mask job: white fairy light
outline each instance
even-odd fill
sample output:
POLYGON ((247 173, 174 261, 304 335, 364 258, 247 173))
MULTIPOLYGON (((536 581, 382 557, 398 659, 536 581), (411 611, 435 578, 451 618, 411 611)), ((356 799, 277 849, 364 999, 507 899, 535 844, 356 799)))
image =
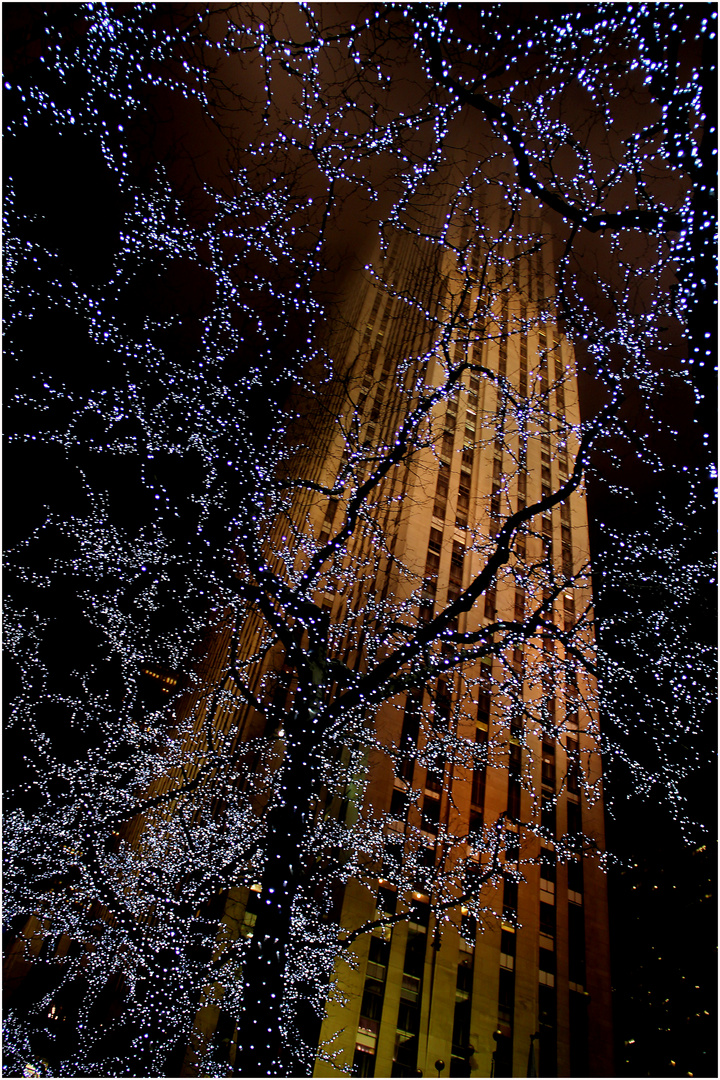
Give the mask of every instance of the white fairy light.
MULTIPOLYGON (((579 766, 587 805, 602 797, 588 746, 611 750, 635 773, 639 792, 663 791, 690 830, 681 786, 694 771, 708 650, 687 651, 678 614, 702 589, 707 568, 650 534, 616 535, 598 570, 626 594, 641 562, 652 585, 660 557, 673 566, 674 604, 649 616, 664 648, 652 662, 672 707, 645 721, 656 765, 635 759, 622 735, 636 721, 629 693, 649 639, 620 611, 610 632, 625 635, 632 664, 608 658, 601 672, 610 725, 597 731, 594 650, 589 567, 534 554, 546 541, 542 510, 510 530, 504 562, 491 525, 544 498, 544 475, 527 471, 528 452, 553 433, 548 492, 572 486, 562 505, 583 499, 591 447, 621 466, 628 428, 617 409, 569 420, 561 396, 576 377, 564 340, 546 338, 560 314, 566 338, 580 344, 609 401, 637 386, 652 430, 679 439, 662 407, 672 341, 704 286, 692 247, 713 221, 695 202, 701 175, 702 88, 695 55, 669 80, 668 19, 690 32, 699 20, 690 10, 608 5, 507 26, 497 5, 476 11, 473 36, 464 40, 447 7, 367 9, 353 25, 301 3, 302 34, 282 12, 195 10, 185 19, 151 4, 120 11, 88 3, 68 34, 48 21, 38 45, 44 78, 7 68, 8 141, 76 130, 97 147, 121 207, 117 243, 107 272, 80 273, 11 180, 5 206, 8 364, 20 364, 8 444, 62 463, 77 489, 68 514, 54 491, 7 554, 6 650, 18 678, 7 720, 20 757, 5 821, 6 917, 15 925, 32 915, 27 950, 45 947, 64 990, 86 984, 61 1061, 63 1074, 87 1075, 109 1067, 96 1019, 110 976, 121 975, 133 1032, 110 1051, 110 1073, 166 1074, 169 1047, 191 1041, 200 986, 241 1022, 245 1052, 261 1071, 305 1069, 316 1051, 298 1018, 306 1005, 321 1016, 338 956, 348 956, 330 899, 332 887, 384 877, 409 905, 420 881, 442 919, 460 902, 468 850, 500 880, 511 836, 489 823, 460 838, 438 825, 447 863, 429 870, 426 830, 409 822, 403 860, 387 855, 394 817, 364 805, 372 752, 391 762, 407 806, 419 808, 424 794, 401 776, 406 751, 374 725, 381 708, 400 719, 411 690, 454 680, 444 728, 427 702, 419 708, 420 768, 502 766, 514 739, 522 786, 535 810, 525 834, 546 837, 535 764, 549 721, 546 686, 572 687, 578 713, 557 725, 558 758, 579 766), (417 612, 454 603, 436 570, 422 578, 393 549, 417 478, 443 496, 437 475, 460 464, 465 448, 498 458, 497 487, 459 519, 475 578, 489 574, 471 607, 514 589, 523 613, 466 630, 449 618, 424 642, 417 612), (223 175, 201 165, 194 206, 173 168, 141 157, 142 130, 165 99, 197 109, 231 152, 223 175), (384 305, 340 320, 325 296, 350 207, 382 217, 377 261, 366 265, 367 291, 384 305), (556 296, 527 298, 528 285, 514 279, 546 241, 537 225, 540 205, 558 242, 556 296), (27 360, 28 328, 64 315, 89 350, 81 359, 47 349, 27 360), (503 337, 498 314, 509 300, 509 340, 530 342, 525 395, 495 365, 503 337), (489 686, 497 720, 485 743, 467 740, 457 727, 489 686), (258 920, 234 934, 221 918, 228 891, 241 886, 256 896, 258 920), (170 296, 176 268, 191 275, 193 314, 144 293, 161 280, 170 296), (508 211, 501 238, 482 216, 483 199, 499 194, 508 211), (653 144, 635 100, 642 90, 655 104, 661 137, 653 144), (469 111, 482 133, 482 148, 457 159, 469 111), (213 646, 202 662, 192 658, 212 610, 213 646), (404 239, 418 241, 414 265, 392 263, 404 239), (343 384, 337 368, 352 346, 360 359, 343 384), (272 813, 294 829, 282 856, 272 813), (394 366, 360 368, 374 349, 394 366), (680 763, 672 750, 680 739, 691 749, 680 763), (390 564, 398 587, 383 591, 390 564), (66 623, 85 636, 64 641, 66 623)), ((19 1067, 33 1059, 32 1026, 61 999, 53 989, 27 1017, 9 1010, 5 1056, 19 1067)), ((706 341, 671 377, 700 400, 706 341)), ((632 445, 654 471, 664 467, 659 443, 640 432, 632 445)), ((196 1050, 203 1076, 228 1074, 213 1045, 196 1050)), ((464 900, 476 920, 491 916, 486 890, 464 900)), ((558 836, 555 852, 568 859, 583 840, 558 836)), ((703 477, 690 473, 689 504, 701 497, 703 477)))

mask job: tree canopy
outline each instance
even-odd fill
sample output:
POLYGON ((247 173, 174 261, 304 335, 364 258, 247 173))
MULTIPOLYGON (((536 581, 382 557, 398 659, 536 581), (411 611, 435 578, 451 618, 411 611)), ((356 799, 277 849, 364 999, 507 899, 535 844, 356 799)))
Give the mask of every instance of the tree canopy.
MULTIPOLYGON (((405 710, 415 700, 428 771, 454 754, 471 770, 495 750, 473 744, 439 707, 445 672, 457 679, 451 710, 493 685, 512 685, 517 649, 531 656, 539 689, 550 673, 580 697, 598 751, 625 769, 637 794, 663 801, 692 833, 688 786, 708 761, 703 713, 711 698, 710 643, 684 635, 685 612, 706 599, 712 567, 685 539, 707 511, 712 433, 708 418, 713 157, 709 102, 716 12, 706 5, 564 8, 551 15, 500 5, 134 5, 14 9, 6 24, 6 412, 6 920, 13 938, 34 917, 32 937, 20 941, 38 959, 9 1002, 5 1053, 12 1066, 46 1056, 57 1075, 171 1073, 183 1058, 202 987, 218 983, 240 1026, 238 1068, 249 1074, 307 1071, 334 964, 368 926, 339 930, 333 907, 334 886, 384 873, 407 896, 423 871, 419 844, 395 864, 361 792, 378 754, 401 776, 404 756, 372 722, 382 708, 405 710), (394 557, 394 541, 413 492, 436 483, 444 462, 499 449, 498 503, 464 513, 469 539, 444 602, 434 603, 433 572, 417 576, 394 557), (594 492, 608 519, 594 584, 606 603, 599 728, 589 564, 555 565, 541 542, 548 512, 594 492), (219 895, 259 883, 273 934, 221 940, 219 895), (487 353, 529 336, 538 343, 532 378, 521 395, 487 353), (528 442, 553 434, 553 480, 534 502, 520 488, 528 442), (395 349, 387 372, 370 366, 380 318, 357 304, 375 290, 395 349), (656 518, 630 531, 611 508, 635 503, 651 472, 656 518), (524 593, 514 618, 487 617, 500 581, 524 593), (583 415, 559 404, 578 377, 583 415), (74 1020, 56 1036, 46 1018, 58 1007, 74 1020), (648 586, 642 624, 635 623, 637 580, 648 586), (357 807, 345 820, 326 812, 334 799, 357 807), (464 442, 442 447, 463 416, 464 442), (575 599, 557 619, 551 610, 569 590, 575 599), (252 1033, 252 1020, 272 1032, 262 1047, 252 1033), (534 283, 524 270, 535 258, 544 269, 534 283), (484 623, 459 623, 483 604, 484 623), (327 610, 324 595, 348 598, 327 610)), ((439 921, 463 904, 483 918, 482 886, 505 872, 511 836, 500 822, 485 822, 470 839, 443 832, 444 859, 427 883, 439 921), (466 849, 476 870, 468 887, 466 849)), ((549 719, 540 688, 521 717, 540 739, 549 719)), ((575 760, 589 794, 600 797, 593 753, 575 760)), ((511 695, 501 712, 505 742, 519 715, 511 695)), ((198 1066, 207 1074, 225 1075, 212 1045, 198 1066)), ((587 838, 557 838, 567 858, 587 838)))

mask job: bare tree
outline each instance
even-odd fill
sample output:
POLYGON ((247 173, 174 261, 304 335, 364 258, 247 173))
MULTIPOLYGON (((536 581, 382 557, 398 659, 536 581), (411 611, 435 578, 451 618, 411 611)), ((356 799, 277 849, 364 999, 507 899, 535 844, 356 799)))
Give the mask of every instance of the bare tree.
MULTIPOLYGON (((520 25, 505 11, 390 6, 348 15, 328 4, 159 10, 72 9, 63 26, 36 18, 7 72, 12 98, 7 130, 17 150, 6 211, 10 355, 19 363, 9 448, 35 498, 13 526, 7 556, 6 647, 12 672, 5 912, 12 932, 7 1049, 14 1063, 45 1057, 60 1075, 177 1073, 199 1008, 217 999, 238 1024, 237 1074, 305 1074, 335 972, 361 935, 410 917, 419 883, 431 901, 438 938, 446 919, 489 919, 487 887, 539 857, 531 839, 548 833, 536 777, 548 730, 560 747, 558 789, 577 784, 597 803, 600 752, 630 754, 600 733, 589 556, 563 540, 600 452, 617 462, 628 448, 661 468, 663 443, 644 434, 628 404, 637 386, 652 427, 680 437, 661 409, 675 341, 696 298, 686 256, 703 121, 697 49, 674 55, 672 84, 652 82, 679 34, 673 18, 703 38, 711 13, 573 13, 520 25), (431 777, 472 777, 507 756, 518 742, 519 786, 531 795, 532 815, 507 814, 459 832, 450 795, 444 822, 414 812, 413 761, 431 777), (119 224, 99 251, 27 181, 46 128, 54 135, 63 208, 84 209, 63 171, 71 145, 119 224), (467 541, 445 561, 405 562, 400 536, 432 495, 438 515, 466 531, 467 541), (340 927, 336 899, 351 880, 376 891, 380 872, 401 900, 356 927, 340 927), (405 804, 379 816, 363 791, 383 769, 401 781, 405 804), (493 725, 485 741, 471 741, 464 719, 483 696, 493 696, 493 725), (580 418, 571 340, 596 383, 591 409, 580 418), (485 503, 462 480, 483 458, 495 467, 485 503), (553 449, 533 494, 527 486, 529 448, 543 465, 553 449), (568 700, 558 728, 548 685, 561 685, 568 700), (223 915, 240 902, 237 933, 223 915), (496 603, 513 594, 513 615, 496 603)), ((596 848, 595 837, 574 831, 554 838, 561 859, 596 848)), ((217 1044, 195 1040, 197 1069, 224 1075, 217 1044)), ((655 715, 659 738, 671 739, 688 717, 655 715)), ((696 369, 681 360, 672 370, 673 385, 692 388, 696 369)), ((642 790, 659 779, 633 758, 642 790)))

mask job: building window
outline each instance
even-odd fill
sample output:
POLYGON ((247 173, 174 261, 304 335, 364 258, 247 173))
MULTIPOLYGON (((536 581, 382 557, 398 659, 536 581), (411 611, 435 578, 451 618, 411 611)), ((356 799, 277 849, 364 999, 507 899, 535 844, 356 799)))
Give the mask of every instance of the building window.
POLYGON ((552 950, 540 947, 539 952, 539 980, 542 985, 554 986, 555 982, 555 954, 552 950))
POLYGON ((439 529, 430 529, 430 539, 427 543, 427 552, 439 555, 443 547, 443 536, 439 529))
POLYGON ((403 1033, 403 1035, 417 1035, 419 1030, 419 1010, 418 1003, 405 1000, 401 999, 398 1013, 397 1026, 398 1031, 403 1033))
POLYGON ((436 859, 435 858, 435 849, 434 844, 430 844, 418 850, 417 857, 419 865, 428 868, 434 868, 436 859))
POLYGON ((435 769, 427 769, 425 786, 426 790, 438 794, 442 791, 444 772, 442 762, 434 762, 435 769))
POLYGON ((428 550, 426 562, 425 577, 436 577, 439 571, 440 555, 428 550))
POLYGON ((400 752, 402 756, 398 771, 399 776, 408 781, 411 781, 417 750, 417 740, 419 733, 419 713, 421 702, 420 697, 410 693, 407 699, 404 714, 400 742, 400 752))
MULTIPOLYGON (((412 903, 411 914, 409 922, 411 926, 427 928, 429 924, 430 909, 427 900, 420 900, 414 897, 412 903)), ((410 938, 408 938, 408 943, 406 951, 406 965, 403 970, 408 973, 422 976, 422 964, 419 971, 411 970, 407 965, 410 946, 410 938)), ((421 950, 423 958, 424 956, 424 937, 420 937, 416 947, 421 950)))
POLYGON ((496 590, 494 587, 488 589, 485 596, 484 612, 486 620, 494 621, 496 617, 496 590))
POLYGON ((540 1039, 538 1069, 539 1075, 545 1077, 557 1077, 556 994, 554 985, 545 984, 541 982, 539 988, 539 1029, 540 1039))
POLYGON ((563 594, 564 624, 565 630, 570 630, 573 626, 575 622, 575 608, 574 597, 568 593, 563 594))
POLYGON ((580 790, 580 766, 577 737, 568 735, 566 739, 566 748, 568 760, 567 769, 567 788, 569 793, 578 795, 580 790))
MULTIPOLYGON (((415 1076, 417 1057, 421 991, 425 953, 426 935, 415 922, 410 922, 403 966, 403 977, 401 985, 394 1056, 391 1076, 415 1076)), ((415 907, 425 909, 429 920, 429 904, 417 903, 415 907)), ((417 918, 423 920, 425 913, 417 910, 417 918)))
POLYGON ((368 979, 366 981, 362 999, 360 1013, 361 1019, 360 1028, 373 1033, 374 1026, 369 1026, 363 1025, 362 1020, 379 1021, 382 1013, 384 985, 379 984, 374 980, 368 979))
POLYGON ((540 933, 548 937, 555 938, 555 929, 556 925, 555 916, 555 905, 541 901, 540 902, 540 933))
POLYGON ((554 744, 543 741, 542 748, 542 787, 547 789, 554 794, 555 790, 555 748, 554 744))
POLYGON ((260 893, 254 889, 249 890, 245 909, 239 931, 241 937, 248 939, 253 936, 257 918, 257 914, 260 904, 260 893))
MULTIPOLYGON (((493 1075, 497 1077, 510 1077, 513 1075, 512 1068, 512 1057, 513 1047, 512 1034, 509 1032, 501 1032, 496 1036, 496 1048, 493 1054, 493 1075)), ((504 974, 512 974, 501 971, 501 976, 504 974)), ((503 1022, 501 1016, 498 1018, 503 1022)))
POLYGON ((454 540, 453 545, 449 575, 449 580, 452 585, 462 587, 463 568, 465 549, 463 545, 454 540))
POLYGON ((402 841, 398 841, 393 834, 386 838, 384 845, 383 865, 388 872, 397 872, 402 865, 404 856, 404 845, 402 841))
POLYGON ((440 799, 426 795, 423 800, 422 815, 422 826, 423 830, 437 836, 439 828, 440 806, 440 799))
POLYGON ((572 577, 573 573, 573 561, 572 550, 569 544, 562 544, 562 565, 563 573, 567 578, 572 577))
POLYGON ((442 547, 442 533, 439 529, 431 528, 428 546, 428 551, 438 555, 441 553, 442 547))
POLYGON ((508 785, 508 807, 507 811, 508 817, 511 821, 515 821, 519 819, 521 811, 521 785, 518 777, 510 775, 508 785))
POLYGON ((568 802, 567 807, 567 823, 568 833, 572 836, 576 836, 580 834, 582 830, 581 809, 579 803, 568 802))
POLYGON ((352 1076, 359 1077, 373 1077, 375 1072, 375 1055, 369 1047, 359 1043, 356 1044, 352 1067, 352 1076))
POLYGON ((471 999, 473 984, 473 964, 472 957, 467 957, 458 966, 456 982, 456 989, 452 1044, 453 1054, 458 1057, 465 1056, 470 1039, 471 999))
POLYGON ((528 392, 528 374, 527 357, 521 355, 519 373, 519 391, 522 396, 526 397, 528 392))
POLYGON ((142 667, 140 670, 146 681, 145 685, 159 689, 162 694, 169 694, 174 692, 178 684, 178 675, 168 670, 159 669, 155 667, 142 667))
POLYGON ((369 952, 366 974, 366 978, 371 978, 377 982, 384 983, 385 979, 390 950, 390 942, 381 937, 377 936, 373 934, 370 939, 369 952))
POLYGON ((475 949, 477 934, 477 919, 466 910, 462 910, 460 932, 462 940, 468 948, 475 949))
POLYGON ((462 528, 467 525, 470 500, 470 487, 468 481, 461 476, 458 491, 457 502, 456 523, 458 527, 462 528))
POLYGON ((393 820, 404 822, 406 820, 409 800, 407 791, 403 788, 395 787, 392 792, 390 810, 390 814, 393 820))
POLYGON ((543 848, 541 852, 540 875, 540 886, 541 894, 546 894, 546 903, 554 903, 554 899, 556 879, 556 862, 554 854, 548 850, 543 848))
POLYGON ((435 702, 434 713, 434 723, 436 727, 446 727, 450 717, 452 702, 451 696, 446 683, 442 680, 438 680, 435 702))
POLYGON ((433 513, 435 517, 444 519, 449 487, 449 475, 448 466, 441 462, 438 474, 434 506, 433 513))
POLYGON ((490 717, 492 682, 492 670, 490 664, 481 664, 479 672, 478 724, 487 730, 489 723, 490 717))
POLYGON ((503 876, 503 919, 511 925, 514 925, 517 910, 518 896, 518 886, 517 882, 507 876, 503 876))
POLYGON ((498 1014, 498 1020, 507 1024, 512 1024, 514 1005, 514 985, 515 981, 514 972, 505 968, 500 968, 499 975, 498 1014))
POLYGON ((585 943, 584 910, 582 906, 571 903, 568 906, 569 981, 581 986, 585 985, 585 943))
POLYGON ((377 905, 377 910, 385 914, 390 915, 395 914, 397 905, 397 890, 384 886, 380 886, 378 890, 377 905))
POLYGON ((554 840, 556 831, 556 810, 554 798, 541 797, 541 827, 546 833, 548 838, 554 840))
POLYGON ((503 927, 501 931, 500 964, 501 968, 508 970, 514 970, 514 966, 516 953, 516 934, 514 930, 503 927))
MULTIPOLYGON (((486 784, 486 764, 478 764, 473 771, 471 797, 471 803, 473 807, 482 810, 484 807, 486 784)), ((482 741, 485 744, 487 740, 487 731, 476 730, 476 742, 482 741)))
POLYGON ((579 859, 574 859, 568 863, 568 890, 574 903, 582 903, 583 885, 583 862, 579 859))
POLYGON ((499 374, 504 375, 506 374, 507 364, 507 340, 505 338, 500 342, 498 356, 498 370, 499 374))

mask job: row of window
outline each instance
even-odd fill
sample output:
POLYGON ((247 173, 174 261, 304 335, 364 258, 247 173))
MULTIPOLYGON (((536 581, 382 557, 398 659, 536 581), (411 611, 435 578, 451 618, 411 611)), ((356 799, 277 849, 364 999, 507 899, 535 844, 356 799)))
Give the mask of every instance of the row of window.
MULTIPOLYGON (((466 528, 468 524, 471 478, 474 455, 473 443, 476 437, 477 408, 479 385, 478 376, 471 376, 467 392, 468 404, 467 404, 460 477, 458 484, 455 525, 460 528, 466 528)), ((456 387, 455 393, 447 403, 446 415, 433 511, 434 517, 444 521, 446 515, 449 488, 450 464, 454 450, 457 414, 457 399, 460 387, 456 387)))
MULTIPOLYGON (((555 896, 556 862, 554 854, 545 847, 541 854, 540 877, 538 978, 540 1054, 538 1076, 556 1076, 556 917, 555 896)), ((397 1019, 392 1076, 415 1076, 423 979, 430 910, 428 902, 417 899, 409 922, 397 1019)), ((498 1037, 494 1065, 494 1075, 512 1076, 512 1054, 517 936, 518 883, 509 875, 503 877, 503 897, 498 994, 498 1037)), ((587 1034, 585 1009, 585 933, 582 900, 583 865, 579 859, 568 864, 568 914, 569 980, 571 992, 571 1055, 577 1061, 587 1054, 587 1034)), ((392 937, 390 932, 387 938, 375 935, 371 938, 353 1066, 353 1075, 374 1076, 376 1047, 383 1010, 386 978, 392 937)), ((464 911, 460 933, 467 944, 462 948, 457 973, 450 1076, 468 1075, 473 1048, 470 1043, 474 954, 477 926, 475 919, 464 911)), ((396 909, 397 891, 381 884, 378 891, 377 913, 393 914, 396 909)))
MULTIPOLYGON (((391 941, 379 936, 373 935, 370 939, 369 954, 363 991, 352 1071, 352 1075, 365 1077, 374 1075, 375 1054, 384 1000, 387 969, 391 945, 391 941)), ((387 900, 382 895, 382 889, 378 899, 378 908, 384 911, 387 900)))
MULTIPOLYGON (((421 1001, 429 911, 428 901, 417 900, 408 924, 408 933, 403 961, 403 971, 395 1033, 395 1041, 391 1077, 416 1076, 421 1001)), ((374 935, 371 939, 352 1070, 354 1076, 374 1076, 376 1051, 384 1003, 386 976, 392 938, 391 932, 388 938, 374 935)), ((387 913, 394 911, 397 897, 395 892, 381 885, 378 896, 378 909, 387 913)))
MULTIPOLYGON (((462 463, 468 467, 461 472, 458 486, 456 518, 457 527, 467 527, 470 498, 470 467, 472 459, 472 449, 465 450, 462 463)), ((502 451, 497 444, 491 488, 489 514, 492 525, 498 526, 501 516, 502 474, 501 469, 502 451)), ((433 510, 433 517, 445 520, 449 490, 449 464, 441 461, 439 466, 433 510)), ((565 502, 561 507, 561 518, 568 523, 562 531, 562 546, 563 572, 568 576, 572 575, 573 569, 569 523, 569 508, 565 502)), ((543 461, 541 465, 541 498, 549 497, 552 489, 549 459, 549 436, 542 435, 542 440, 548 439, 548 449, 542 451, 543 461)), ((543 544, 544 556, 550 558, 552 554, 552 520, 548 511, 542 518, 543 544)), ((522 471, 518 476, 518 510, 526 507, 526 472, 522 471)), ((524 554, 525 538, 519 537, 520 551, 524 554)))
MULTIPOLYGON (((538 1012, 539 1060, 535 1059, 534 1063, 538 1076, 557 1076, 557 1017, 555 940, 556 936, 555 880, 556 864, 554 853, 544 848, 541 854, 541 887, 539 907, 538 984, 538 1012)), ((584 991, 585 969, 585 934, 582 901, 582 862, 576 860, 568 864, 568 945, 569 949, 568 972, 570 987, 570 1029, 571 1075, 587 1075, 587 996, 584 991)), ((516 930, 514 924, 517 908, 517 884, 505 877, 503 894, 503 919, 507 921, 502 925, 498 1001, 498 1029, 493 1074, 497 1076, 512 1076, 514 993, 515 985, 516 930)))
MULTIPOLYGON (((545 704, 547 727, 543 732, 541 754, 542 824, 553 839, 555 835, 556 750, 554 731, 556 702, 550 691, 550 687, 546 687, 545 704)), ((508 781, 508 815, 511 821, 520 817, 520 802, 522 763, 521 741, 522 728, 510 726, 508 781)), ((492 702, 492 670, 490 662, 481 665, 479 676, 478 705, 475 740, 477 744, 487 747, 492 702)), ((565 779, 568 793, 572 796, 580 796, 581 764, 577 729, 577 711, 570 709, 567 718, 570 728, 565 735, 565 749, 567 757, 567 773, 565 779)), ((478 756, 473 772, 471 795, 471 827, 482 826, 487 766, 487 749, 483 754, 478 756)), ((581 832, 579 802, 571 802, 568 812, 568 830, 571 834, 581 832)), ((523 659, 522 650, 516 649, 513 655, 513 666, 521 674, 523 659)), ((577 703, 577 686, 568 682, 568 701, 577 703)))
MULTIPOLYGON (((539 357, 539 363, 536 370, 540 393, 549 402, 549 383, 552 376, 552 369, 550 359, 552 353, 555 357, 555 376, 559 379, 555 389, 558 412, 564 414, 565 408, 564 385, 562 379, 562 365, 559 353, 559 342, 556 336, 548 348, 547 330, 541 328, 538 332, 537 350, 539 357)), ((520 307, 520 317, 521 329, 519 351, 519 391, 522 396, 528 396, 528 339, 526 326, 527 312, 524 302, 520 307)), ((508 303, 506 297, 502 303, 500 318, 500 332, 501 336, 498 347, 498 373, 502 376, 507 376, 507 345, 509 332, 508 303)))

